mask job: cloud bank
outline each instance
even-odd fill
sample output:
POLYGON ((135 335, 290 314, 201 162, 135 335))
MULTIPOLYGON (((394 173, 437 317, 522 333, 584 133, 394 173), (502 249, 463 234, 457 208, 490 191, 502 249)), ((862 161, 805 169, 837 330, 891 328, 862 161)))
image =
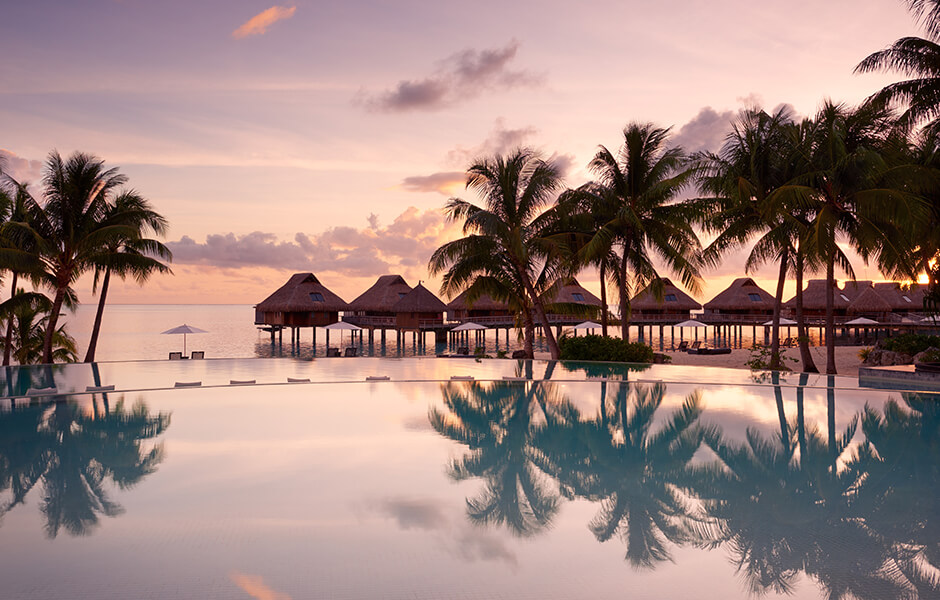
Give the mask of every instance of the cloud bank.
POLYGON ((709 151, 717 152, 720 148, 731 128, 731 122, 737 113, 730 110, 719 112, 710 107, 703 107, 698 114, 680 128, 670 141, 670 145, 680 146, 687 152, 709 151))
POLYGON ((0 170, 20 183, 37 183, 41 180, 42 161, 25 159, 8 150, 0 148, 0 170))
POLYGON ((251 18, 240 26, 232 33, 232 37, 236 39, 265 34, 274 23, 293 17, 296 11, 296 6, 272 6, 251 18))
POLYGON ((512 71, 507 67, 515 57, 520 44, 514 40, 504 47, 479 51, 468 48, 441 61, 437 70, 429 76, 419 79, 401 81, 392 89, 376 94, 364 94, 356 101, 370 110, 382 112, 401 112, 417 110, 436 110, 475 98, 485 92, 509 90, 518 87, 530 87, 540 84, 541 78, 523 70, 512 71))

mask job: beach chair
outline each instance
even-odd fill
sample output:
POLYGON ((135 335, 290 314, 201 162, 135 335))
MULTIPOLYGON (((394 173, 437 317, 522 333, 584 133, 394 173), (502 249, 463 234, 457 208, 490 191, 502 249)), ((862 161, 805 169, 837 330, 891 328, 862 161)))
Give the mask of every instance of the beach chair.
POLYGON ((169 360, 182 360, 182 352, 170 352, 169 355, 169 360))
POLYGON ((688 347, 688 352, 694 351, 698 351, 701 347, 703 342, 699 341, 695 341, 688 347))
POLYGON ((511 356, 512 359, 524 359, 526 358, 526 354, 525 350, 514 350, 511 356))
POLYGON ((356 347, 347 347, 344 352, 343 356, 346 357, 357 357, 358 355, 358 348, 356 347))
POLYGON ((340 357, 341 353, 339 348, 328 348, 326 354, 327 357, 340 357))
POLYGON ((190 358, 194 360, 203 359, 205 358, 205 352, 203 351, 193 351, 190 358))
POLYGON ((679 345, 676 349, 676 351, 687 351, 689 347, 688 342, 686 341, 681 341, 679 345))
POLYGON ((469 355, 469 347, 458 347, 456 352, 458 355, 462 355, 466 356, 469 355))

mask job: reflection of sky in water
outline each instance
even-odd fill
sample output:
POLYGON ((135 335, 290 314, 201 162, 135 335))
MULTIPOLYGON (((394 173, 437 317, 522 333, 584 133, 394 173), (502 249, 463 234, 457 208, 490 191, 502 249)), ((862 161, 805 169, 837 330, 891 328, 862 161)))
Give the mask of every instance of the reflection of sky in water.
MULTIPOLYGON (((517 373, 514 361, 395 361, 391 363, 354 360, 328 363, 210 361, 195 366, 206 379, 240 378, 249 372, 260 381, 339 369, 336 379, 361 382, 133 392, 124 394, 127 406, 144 400, 151 414, 170 413, 172 423, 158 439, 166 453, 155 471, 127 490, 106 482, 109 496, 124 509, 121 515, 103 518, 91 535, 46 537, 41 513, 42 489, 38 486, 0 521, 2 597, 19 598, 262 598, 375 597, 650 598, 732 598, 748 596, 725 548, 709 551, 670 545, 673 562, 659 562, 655 569, 633 569, 624 559, 624 542, 617 537, 600 544, 588 527, 601 505, 582 498, 560 501, 557 514, 546 529, 530 537, 515 536, 504 527, 473 524, 467 518, 467 502, 484 492, 487 484, 476 476, 456 483, 447 476, 450 464, 465 457, 468 448, 446 439, 429 426, 429 410, 449 411, 442 403, 442 390, 469 390, 469 384, 362 382, 365 375, 384 369, 393 371, 393 379, 447 379, 453 373, 495 378, 517 373)), ((629 378, 685 380, 668 385, 651 429, 657 432, 688 395, 698 390, 705 410, 700 422, 720 426, 728 440, 742 442, 749 427, 768 437, 780 430, 773 386, 747 385, 740 372, 725 373, 740 384, 692 384, 683 369, 654 368, 629 378)), ((583 381, 582 370, 557 368, 552 372, 551 401, 569 400, 584 420, 598 417, 601 383, 583 381)), ((866 403, 879 411, 891 393, 840 389, 836 393, 836 424, 841 430, 866 403)), ((826 389, 809 388, 804 391, 805 418, 826 434, 826 389)), ((180 364, 143 363, 143 388, 179 376, 180 364)), ((780 389, 787 419, 796 419, 796 378, 780 389)), ((820 590, 804 575, 795 583, 794 598, 817 598, 820 590)), ((102 365, 103 383, 134 380, 117 365, 102 365)), ((538 479, 547 490, 557 492, 558 484, 541 473, 538 479)), ((73 380, 58 374, 60 382, 84 380, 88 373, 76 372, 73 380)), ((535 363, 533 376, 544 377, 546 363, 535 363)), ((608 398, 613 398, 620 383, 607 383, 608 398)), ((88 396, 76 396, 76 400, 90 412, 88 396)), ((545 416, 538 412, 532 423, 544 425, 545 416)), ((531 388, 517 384, 507 387, 518 391, 531 388)))

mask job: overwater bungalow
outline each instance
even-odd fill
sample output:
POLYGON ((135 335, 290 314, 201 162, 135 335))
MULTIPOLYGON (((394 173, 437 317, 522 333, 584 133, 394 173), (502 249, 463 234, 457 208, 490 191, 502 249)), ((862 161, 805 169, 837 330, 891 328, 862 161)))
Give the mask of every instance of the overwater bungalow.
POLYGON ((925 286, 916 284, 913 284, 908 287, 904 288, 898 282, 882 282, 873 284, 874 289, 891 307, 891 313, 898 314, 919 313, 924 311, 923 303, 925 291, 925 286))
POLYGON ((864 317, 878 321, 885 321, 888 314, 892 312, 892 306, 872 287, 865 287, 849 304, 847 311, 848 314, 856 317, 864 317))
POLYGON ((765 321, 773 316, 774 297, 755 283, 753 279, 745 277, 736 279, 725 289, 718 294, 710 301, 704 304, 704 320, 722 318, 718 315, 734 315, 733 319, 741 316, 741 320, 765 321))
POLYGON ((396 324, 396 315, 393 309, 398 302, 413 290, 400 275, 385 275, 378 278, 374 284, 349 304, 349 310, 345 312, 343 320, 357 325, 361 327, 383 327, 394 328, 396 324))
MULTIPOLYGON (((804 317, 825 317, 826 311, 826 279, 813 279, 808 281, 803 293, 803 303, 804 317)), ((839 288, 838 283, 834 283, 834 309, 836 317, 845 317, 852 298, 849 293, 856 295, 857 285, 845 291, 839 288)), ((795 314, 796 304, 796 296, 784 303, 784 308, 788 314, 795 314)))
POLYGON ((445 304, 420 283, 404 296, 392 307, 392 311, 395 315, 395 325, 398 330, 408 330, 417 331, 428 328, 443 327, 444 313, 447 308, 445 304))
POLYGON ((466 290, 446 305, 448 318, 450 321, 473 322, 483 325, 508 325, 514 323, 514 315, 506 303, 495 300, 486 294, 482 294, 471 302, 467 300, 467 292, 466 290))
POLYGON ((590 318, 597 318, 603 308, 600 299, 581 286, 576 279, 572 278, 556 290, 554 294, 542 296, 545 304, 546 316, 551 324, 556 324, 568 322, 577 323, 590 318))
POLYGON ((292 333, 297 334, 299 328, 325 326, 339 321, 339 312, 348 310, 348 305, 344 300, 324 286, 312 272, 295 274, 279 289, 255 306, 255 325, 261 325, 266 330, 270 331, 273 339, 275 332, 280 332, 284 327, 292 328, 292 333))
POLYGON ((691 318, 691 310, 700 310, 703 306, 677 287, 667 278, 662 279, 664 290, 663 299, 658 301, 649 286, 636 295, 631 301, 631 319, 635 322, 677 322, 691 318))

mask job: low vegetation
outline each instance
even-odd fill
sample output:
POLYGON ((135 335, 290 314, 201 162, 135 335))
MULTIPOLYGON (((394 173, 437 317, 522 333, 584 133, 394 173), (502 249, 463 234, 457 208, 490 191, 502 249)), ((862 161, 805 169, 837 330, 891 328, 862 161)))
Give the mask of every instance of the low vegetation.
POLYGON ((912 333, 908 333, 896 337, 885 339, 879 342, 879 346, 885 350, 913 356, 932 347, 940 347, 940 336, 918 334, 912 333))
POLYGON ((558 340, 562 360, 604 361, 634 363, 652 363, 654 359, 653 349, 648 345, 638 342, 628 342, 621 339, 594 335, 578 337, 564 336, 558 340))

